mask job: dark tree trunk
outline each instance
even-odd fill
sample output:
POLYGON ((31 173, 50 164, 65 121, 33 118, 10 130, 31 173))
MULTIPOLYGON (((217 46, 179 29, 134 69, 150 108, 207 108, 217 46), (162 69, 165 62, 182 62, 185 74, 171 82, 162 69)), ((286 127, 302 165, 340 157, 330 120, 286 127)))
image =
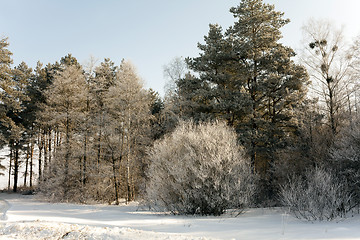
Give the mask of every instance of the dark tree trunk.
POLYGON ((26 159, 25 166, 24 181, 24 187, 27 187, 27 183, 28 169, 29 162, 30 152, 30 143, 27 144, 26 153, 26 159))
POLYGON ((114 156, 114 154, 112 151, 112 160, 113 176, 114 185, 115 195, 115 204, 118 205, 119 205, 119 197, 118 192, 119 194, 118 185, 116 174, 116 160, 114 156))
POLYGON ((11 186, 11 172, 12 168, 13 156, 13 147, 12 140, 9 145, 10 150, 9 157, 9 164, 8 179, 8 190, 10 190, 11 186))
POLYGON ((14 179, 13 188, 13 192, 17 192, 18 179, 19 167, 19 147, 20 147, 18 142, 16 142, 15 146, 15 150, 14 167, 14 179))
POLYGON ((33 185, 33 180, 32 182, 33 178, 33 158, 34 148, 34 144, 35 143, 31 142, 30 151, 30 175, 29 184, 31 188, 33 185))

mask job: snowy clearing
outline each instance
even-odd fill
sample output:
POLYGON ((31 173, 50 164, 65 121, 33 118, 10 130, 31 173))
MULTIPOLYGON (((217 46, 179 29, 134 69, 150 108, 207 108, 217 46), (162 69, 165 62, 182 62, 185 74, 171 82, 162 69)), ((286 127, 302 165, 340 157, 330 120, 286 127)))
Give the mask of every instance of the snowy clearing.
POLYGON ((190 239, 273 239, 360 239, 360 217, 354 217, 338 223, 334 222, 310 223, 297 220, 286 214, 280 209, 251 209, 237 217, 228 214, 218 217, 203 217, 166 215, 146 210, 135 204, 127 206, 83 205, 58 203, 54 204, 39 200, 34 196, 25 196, 17 194, 0 193, 0 205, 1 215, 6 211, 6 220, 0 220, 0 239, 137 239, 141 240, 158 239, 173 239, 177 240, 190 239))

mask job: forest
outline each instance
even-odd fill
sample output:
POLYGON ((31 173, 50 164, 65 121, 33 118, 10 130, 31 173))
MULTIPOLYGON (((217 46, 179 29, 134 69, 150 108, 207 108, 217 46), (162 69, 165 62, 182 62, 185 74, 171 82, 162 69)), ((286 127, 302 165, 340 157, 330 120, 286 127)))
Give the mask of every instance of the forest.
POLYGON ((177 57, 163 67, 167 81, 165 97, 150 89, 145 89, 133 63, 123 59, 119 66, 106 57, 99 65, 92 59, 82 66, 71 53, 63 57, 57 62, 44 64, 39 61, 33 70, 24 62, 14 67, 7 37, 0 38, 0 146, 8 151, 6 158, 0 160, 0 174, 8 173, 8 192, 28 191, 42 194, 52 201, 84 203, 97 202, 117 205, 121 202, 142 201, 152 208, 179 214, 222 215, 228 208, 242 210, 248 207, 264 207, 287 206, 295 217, 312 221, 340 219, 360 211, 360 118, 359 114, 360 38, 349 43, 341 30, 328 21, 311 20, 303 26, 304 44, 298 52, 282 44, 281 28, 290 22, 275 7, 260 0, 241 0, 239 5, 229 9, 234 18, 234 24, 224 30, 219 24, 210 24, 208 33, 198 45, 199 56, 184 58, 177 57))

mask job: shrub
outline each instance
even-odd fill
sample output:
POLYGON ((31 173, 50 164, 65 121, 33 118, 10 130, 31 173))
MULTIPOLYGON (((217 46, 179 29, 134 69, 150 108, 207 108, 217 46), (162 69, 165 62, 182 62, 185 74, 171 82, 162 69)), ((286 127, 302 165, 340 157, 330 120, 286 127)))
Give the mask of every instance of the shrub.
POLYGON ((306 172, 305 176, 294 176, 289 178, 288 182, 280 187, 280 197, 283 204, 289 207, 291 213, 297 218, 312 221, 317 221, 332 220, 346 217, 346 213, 351 210, 350 205, 351 197, 346 184, 338 179, 330 172, 323 168, 318 167, 307 172, 306 172))
POLYGON ((155 208, 161 208, 176 214, 221 215, 227 208, 235 208, 242 209, 248 205, 254 192, 255 180, 248 163, 241 148, 237 144, 236 133, 221 122, 195 124, 191 122, 181 122, 172 134, 166 136, 161 140, 156 142, 149 154, 150 159, 150 163, 147 175, 149 179, 146 190, 146 199, 150 205, 155 208))
POLYGON ((331 163, 335 170, 338 175, 344 177, 353 196, 352 201, 353 206, 359 208, 360 204, 360 118, 358 117, 354 119, 352 124, 344 128, 339 134, 335 144, 331 147, 330 151, 330 155, 331 163))

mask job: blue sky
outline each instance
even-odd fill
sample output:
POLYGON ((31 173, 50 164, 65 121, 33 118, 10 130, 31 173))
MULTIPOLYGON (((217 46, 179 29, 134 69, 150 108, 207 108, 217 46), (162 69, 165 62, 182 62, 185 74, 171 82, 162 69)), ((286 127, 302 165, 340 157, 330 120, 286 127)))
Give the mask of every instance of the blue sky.
MULTIPOLYGON (((198 56, 197 42, 201 42, 208 31, 208 23, 218 23, 225 29, 235 21, 228 11, 230 7, 238 5, 239 0, 107 0, 0 0, 1 11, 0 18, 0 36, 9 37, 10 49, 13 53, 14 65, 24 61, 33 68, 38 60, 46 64, 53 63, 70 52, 83 64, 93 55, 100 63, 106 56, 119 65, 122 58, 131 60, 137 68, 139 74, 144 80, 147 88, 151 87, 162 94, 165 81, 163 77, 163 65, 169 63, 175 56, 198 56)), ((300 28, 309 17, 334 19, 334 23, 346 25, 346 32, 349 37, 354 37, 360 33, 360 0, 264 0, 268 3, 275 4, 276 10, 285 12, 285 17, 290 18, 291 23, 283 28, 284 43, 298 49, 302 37, 300 28)))

